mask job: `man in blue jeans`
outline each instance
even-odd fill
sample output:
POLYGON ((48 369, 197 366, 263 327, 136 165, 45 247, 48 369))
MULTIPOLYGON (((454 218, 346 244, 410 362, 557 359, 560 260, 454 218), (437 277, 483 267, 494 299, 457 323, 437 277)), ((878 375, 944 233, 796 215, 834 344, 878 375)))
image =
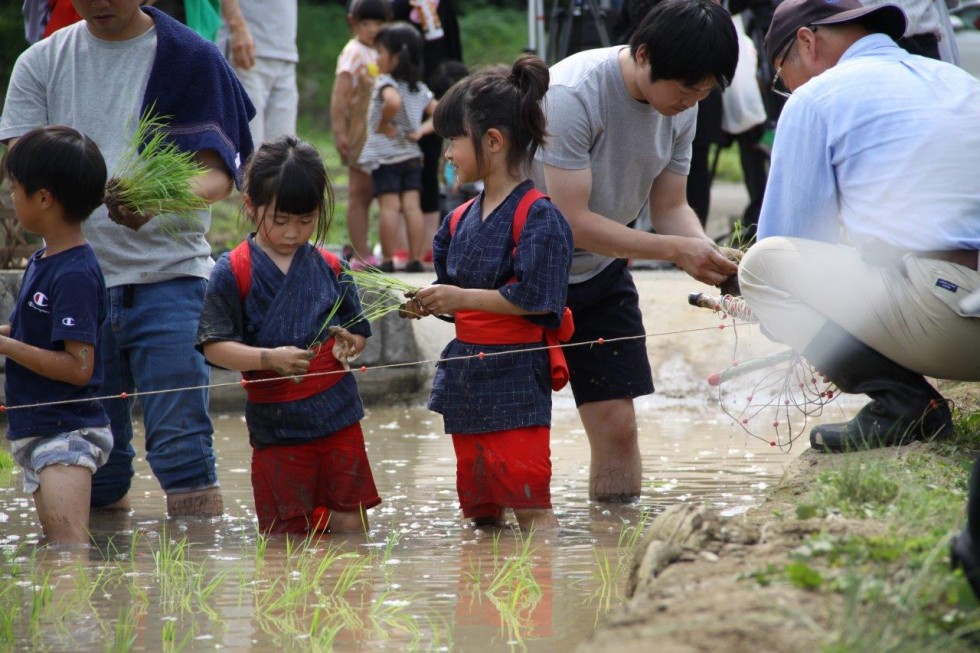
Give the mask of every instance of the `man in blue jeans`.
MULTIPOLYGON (((247 123, 255 112, 234 74, 214 45, 153 8, 141 9, 139 0, 74 0, 83 21, 63 29, 25 51, 15 65, 0 122, 0 140, 8 143, 42 124, 67 124, 90 136, 100 147, 110 171, 114 171, 135 131, 137 118, 150 110, 169 121, 168 136, 182 150, 192 152, 205 171, 191 182, 193 191, 210 203, 228 197, 240 166, 253 149, 247 123)), ((140 394, 146 432, 147 460, 166 494, 170 516, 216 516, 224 510, 216 474, 212 424, 207 409, 209 372, 194 343, 207 277, 213 264, 205 236, 211 222, 206 210, 190 221, 170 215, 134 217, 149 220, 136 231, 117 222, 127 211, 99 208, 85 224, 85 236, 96 252, 109 289, 109 314, 101 336, 105 378, 101 395, 140 394)), ((128 493, 133 475, 132 396, 104 401, 115 441, 108 463, 93 476, 92 506, 96 508, 129 509, 128 493)))

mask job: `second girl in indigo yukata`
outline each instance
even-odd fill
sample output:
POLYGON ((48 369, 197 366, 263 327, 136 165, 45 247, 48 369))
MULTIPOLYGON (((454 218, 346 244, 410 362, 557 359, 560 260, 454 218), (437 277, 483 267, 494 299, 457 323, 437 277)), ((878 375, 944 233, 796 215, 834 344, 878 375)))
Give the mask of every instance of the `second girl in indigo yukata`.
POLYGON ((445 153, 462 183, 483 180, 485 191, 446 219, 434 239, 433 247, 437 284, 420 290, 412 304, 420 314, 454 314, 457 337, 445 348, 435 376, 429 407, 443 414, 446 431, 452 434, 457 458, 457 487, 463 515, 478 524, 501 524, 504 509, 512 508, 522 529, 557 528, 550 495, 550 451, 551 393, 568 379, 561 348, 541 349, 542 342, 554 343, 571 335, 571 316, 566 314, 565 299, 573 248, 571 230, 558 209, 527 180, 528 165, 547 132, 540 102, 548 87, 548 69, 539 58, 527 54, 517 60, 510 72, 488 71, 466 78, 452 87, 438 105, 434 118, 435 131, 451 141, 445 153))
POLYGON ((367 457, 360 421, 365 416, 355 380, 343 371, 347 362, 360 353, 372 331, 362 315, 357 291, 339 258, 310 244, 321 242, 326 233, 334 200, 321 157, 313 147, 289 136, 261 145, 247 165, 243 192, 245 212, 255 229, 236 249, 217 260, 207 288, 197 342, 210 364, 244 372, 248 397, 245 416, 252 450, 252 482, 259 528, 263 533, 354 532, 367 530, 366 510, 380 503, 367 457))

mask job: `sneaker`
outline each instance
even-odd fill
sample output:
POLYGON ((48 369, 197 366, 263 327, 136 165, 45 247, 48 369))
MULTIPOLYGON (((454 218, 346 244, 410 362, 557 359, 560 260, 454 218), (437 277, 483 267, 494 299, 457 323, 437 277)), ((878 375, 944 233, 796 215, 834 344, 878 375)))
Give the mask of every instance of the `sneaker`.
POLYGON ((377 268, 380 272, 389 273, 393 273, 395 270, 394 261, 385 261, 380 263, 377 268))
POLYGON ((418 260, 408 262, 404 269, 404 272, 409 273, 419 273, 424 272, 424 267, 422 262, 418 260))

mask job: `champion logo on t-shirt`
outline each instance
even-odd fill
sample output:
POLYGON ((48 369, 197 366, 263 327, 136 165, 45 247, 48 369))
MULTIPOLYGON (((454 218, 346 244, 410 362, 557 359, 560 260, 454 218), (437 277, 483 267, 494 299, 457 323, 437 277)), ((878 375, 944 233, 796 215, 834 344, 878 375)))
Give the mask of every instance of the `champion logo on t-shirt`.
POLYGON ((70 327, 75 326, 76 322, 74 318, 72 317, 64 317, 61 322, 65 326, 70 327))
POLYGON ((49 302, 48 298, 43 292, 35 292, 29 304, 31 307, 43 313, 48 313, 50 312, 48 308, 49 302))

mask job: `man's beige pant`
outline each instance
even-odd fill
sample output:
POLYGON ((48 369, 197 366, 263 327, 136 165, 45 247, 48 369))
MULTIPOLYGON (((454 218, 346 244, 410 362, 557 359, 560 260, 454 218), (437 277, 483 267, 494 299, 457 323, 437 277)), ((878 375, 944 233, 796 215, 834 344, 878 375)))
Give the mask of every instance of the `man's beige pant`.
POLYGON ((957 306, 958 301, 980 287, 980 272, 953 263, 907 255, 889 266, 866 263, 858 250, 850 247, 794 238, 770 237, 752 246, 740 264, 739 279, 744 298, 770 337, 802 352, 829 319, 881 354, 911 370, 931 377, 959 380, 980 380, 980 318, 963 317, 957 306))

